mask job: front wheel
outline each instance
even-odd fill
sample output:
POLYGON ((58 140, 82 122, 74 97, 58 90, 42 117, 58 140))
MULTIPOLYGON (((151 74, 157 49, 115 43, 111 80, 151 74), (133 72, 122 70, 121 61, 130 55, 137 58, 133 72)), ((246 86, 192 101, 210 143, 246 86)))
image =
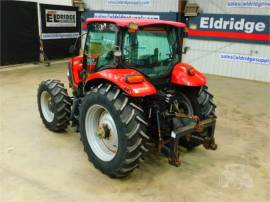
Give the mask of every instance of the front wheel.
POLYGON ((139 166, 139 160, 145 150, 144 142, 145 138, 149 138, 145 133, 147 124, 144 119, 143 114, 143 110, 137 105, 132 102, 130 98, 119 89, 111 84, 101 84, 100 86, 92 89, 84 99, 80 111, 80 123, 81 139, 84 146, 84 149, 94 166, 108 176, 115 178, 120 178, 125 177, 130 174, 133 170, 139 166))
POLYGON ((38 107, 40 114, 40 116, 45 126, 46 127, 50 130, 56 132, 60 132, 65 130, 69 124, 71 107, 71 102, 66 89, 64 88, 64 84, 57 80, 49 80, 45 81, 42 81, 39 86, 37 95, 38 107))

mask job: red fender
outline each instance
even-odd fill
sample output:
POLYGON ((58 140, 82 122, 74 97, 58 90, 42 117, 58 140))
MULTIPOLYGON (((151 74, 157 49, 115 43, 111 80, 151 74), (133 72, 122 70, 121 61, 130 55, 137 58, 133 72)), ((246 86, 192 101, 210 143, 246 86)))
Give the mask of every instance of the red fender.
POLYGON ((207 79, 205 75, 200 72, 190 65, 188 64, 183 63, 179 63, 173 68, 171 78, 171 83, 179 85, 190 86, 194 87, 199 86, 203 86, 207 84, 207 79))
MULTIPOLYGON (((80 78, 80 74, 83 68, 83 56, 81 55, 74 57, 72 61, 72 59, 69 60, 69 64, 72 66, 72 70, 73 86, 77 88, 78 86, 82 81, 80 78)), ((94 61, 94 63, 88 66, 87 65, 87 69, 90 73, 96 67, 96 63, 94 61)), ((93 55, 89 55, 89 58, 96 58, 99 56, 91 54, 93 55)))
POLYGON ((82 72, 83 56, 80 55, 75 57, 74 58, 69 60, 69 63, 72 68, 71 72, 72 74, 73 86, 77 88, 80 82, 81 82, 80 76, 81 70, 82 72))
POLYGON ((127 83, 126 80, 126 76, 133 75, 143 75, 137 71, 133 69, 108 69, 94 73, 91 73, 87 78, 87 82, 89 82, 93 81, 97 79, 104 79, 109 81, 115 84, 116 85, 128 94, 133 97, 140 97, 152 95, 157 93, 157 91, 155 87, 149 82, 147 80, 143 80, 143 82, 139 83, 127 83))

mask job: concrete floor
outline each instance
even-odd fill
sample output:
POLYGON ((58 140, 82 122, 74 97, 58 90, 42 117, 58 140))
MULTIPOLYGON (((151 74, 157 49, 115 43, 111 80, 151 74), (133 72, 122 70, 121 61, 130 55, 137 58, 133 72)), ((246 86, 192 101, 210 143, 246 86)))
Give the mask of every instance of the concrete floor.
POLYGON ((215 100, 218 106, 217 113, 219 117, 216 133, 216 138, 220 148, 216 151, 208 151, 200 147, 191 152, 182 152, 183 165, 178 169, 167 164, 167 159, 155 153, 150 153, 143 164, 129 178, 122 180, 111 179, 102 174, 89 163, 79 140, 79 135, 70 130, 64 134, 56 134, 49 131, 43 126, 39 117, 36 100, 37 87, 40 81, 50 78, 60 79, 66 82, 66 64, 59 64, 48 67, 42 67, 0 72, 0 153, 0 202, 69 202, 73 201, 80 202, 93 201, 97 202, 130 201, 161 202, 166 201, 189 202, 214 202, 223 201, 229 202, 233 201, 258 202, 270 201, 270 137, 269 133, 270 113, 270 84, 212 76, 209 76, 209 87, 215 96, 215 100))

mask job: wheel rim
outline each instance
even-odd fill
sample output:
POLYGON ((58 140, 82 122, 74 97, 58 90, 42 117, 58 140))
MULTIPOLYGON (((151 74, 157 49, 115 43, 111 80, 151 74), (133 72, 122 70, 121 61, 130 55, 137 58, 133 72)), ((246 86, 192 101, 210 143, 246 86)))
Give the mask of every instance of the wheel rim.
POLYGON ((41 95, 41 97, 40 101, 42 113, 47 122, 52 122, 54 118, 53 106, 52 99, 51 95, 46 91, 43 91, 41 95))
POLYGON ((99 105, 95 104, 88 109, 86 114, 85 123, 86 134, 88 142, 92 150, 97 157, 103 161, 111 161, 116 155, 118 148, 118 135, 116 126, 113 118, 109 112, 103 107, 99 105))

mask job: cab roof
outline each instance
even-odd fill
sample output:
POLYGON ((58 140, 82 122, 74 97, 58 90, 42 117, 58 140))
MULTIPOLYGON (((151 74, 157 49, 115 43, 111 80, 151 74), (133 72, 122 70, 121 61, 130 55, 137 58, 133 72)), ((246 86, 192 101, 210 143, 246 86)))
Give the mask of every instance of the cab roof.
POLYGON ((120 18, 122 19, 114 18, 89 18, 85 21, 88 23, 104 22, 111 23, 115 23, 117 26, 122 27, 128 27, 131 22, 136 23, 140 28, 140 26, 155 25, 166 25, 173 26, 179 28, 184 28, 186 25, 184 23, 171 21, 159 20, 145 19, 127 18, 120 18))

